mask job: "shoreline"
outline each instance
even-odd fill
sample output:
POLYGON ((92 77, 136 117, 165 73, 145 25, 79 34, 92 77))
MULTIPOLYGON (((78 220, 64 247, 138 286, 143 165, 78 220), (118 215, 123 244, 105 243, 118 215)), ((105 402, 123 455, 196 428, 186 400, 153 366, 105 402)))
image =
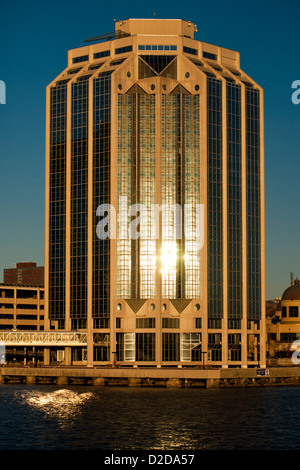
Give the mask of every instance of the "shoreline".
POLYGON ((44 384, 67 385, 112 386, 180 388, 220 388, 243 387, 300 385, 300 367, 277 367, 244 369, 236 368, 223 369, 169 368, 149 368, 145 367, 131 368, 86 367, 50 366, 37 367, 15 366, 1 366, 0 371, 0 384, 44 384))

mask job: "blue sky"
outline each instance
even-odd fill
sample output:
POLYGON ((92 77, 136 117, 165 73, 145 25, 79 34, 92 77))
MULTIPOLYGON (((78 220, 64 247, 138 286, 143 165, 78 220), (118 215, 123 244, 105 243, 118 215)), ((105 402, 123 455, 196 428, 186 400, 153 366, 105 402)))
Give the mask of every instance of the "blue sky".
POLYGON ((114 30, 114 19, 143 18, 178 18, 194 22, 198 29, 195 39, 240 51, 242 69, 265 89, 266 254, 266 298, 278 297, 289 284, 290 271, 300 277, 300 262, 299 239, 300 228, 299 205, 300 187, 299 183, 300 167, 300 105, 294 105, 291 100, 292 91, 291 85, 294 80, 300 80, 300 43, 299 26, 300 0, 240 2, 233 0, 229 2, 217 0, 210 2, 200 0, 185 2, 174 0, 143 2, 126 2, 117 0, 110 2, 91 0, 62 0, 42 1, 29 0, 5 2, 1 7, 0 30, 1 61, 0 66, 0 79, 6 83, 7 103, 0 107, 0 282, 3 282, 3 269, 21 261, 35 261, 40 265, 44 265, 44 188, 45 120, 45 87, 66 67, 68 49, 83 46, 85 39, 114 30))

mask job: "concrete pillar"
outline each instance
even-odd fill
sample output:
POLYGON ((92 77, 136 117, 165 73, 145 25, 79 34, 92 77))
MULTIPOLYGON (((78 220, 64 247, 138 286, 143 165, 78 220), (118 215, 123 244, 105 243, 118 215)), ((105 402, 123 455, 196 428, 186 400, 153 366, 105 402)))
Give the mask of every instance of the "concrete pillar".
POLYGON ((67 365, 71 365, 72 361, 71 354, 71 347, 65 347, 65 357, 64 364, 67 365))
POLYGON ((44 365, 49 365, 50 363, 50 348, 44 348, 44 365))
POLYGON ((129 378, 128 381, 128 386, 140 386, 142 382, 141 378, 129 378))
POLYGON ((92 381, 93 385, 97 385, 104 386, 106 385, 107 381, 105 378, 101 377, 96 377, 92 379, 92 381))
POLYGON ((56 380, 57 385, 68 385, 68 377, 64 376, 58 376, 56 380))
POLYGON ((26 383, 29 384, 35 384, 36 382, 36 377, 34 376, 27 376, 26 379, 26 383))
POLYGON ((181 380, 179 379, 171 378, 169 379, 168 379, 166 383, 167 387, 172 387, 181 388, 182 386, 181 380))
POLYGON ((207 379, 206 382, 206 388, 215 388, 219 387, 219 380, 217 379, 207 379))

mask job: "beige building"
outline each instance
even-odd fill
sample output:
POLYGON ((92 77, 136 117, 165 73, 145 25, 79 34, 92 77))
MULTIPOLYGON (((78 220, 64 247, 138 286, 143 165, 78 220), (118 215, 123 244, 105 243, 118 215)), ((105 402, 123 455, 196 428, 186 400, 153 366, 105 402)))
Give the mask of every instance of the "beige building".
POLYGON ((45 275, 45 326, 47 330, 87 332, 86 364, 90 366, 116 362, 128 366, 199 366, 204 363, 217 367, 234 367, 265 366, 265 358, 264 159, 263 90, 241 69, 239 52, 194 40, 195 24, 183 20, 129 19, 115 23, 115 32, 88 40, 85 46, 68 51, 68 66, 47 86, 46 161, 45 275))
POLYGON ((33 330, 40 331, 44 330, 44 288, 37 286, 17 286, 4 284, 0 284, 0 330, 33 330))
POLYGON ((30 344, 27 339, 27 333, 41 332, 44 331, 44 288, 37 286, 8 285, 4 283, 0 285, 0 342, 6 345, 5 349, 6 363, 23 363, 35 361, 44 361, 44 352, 43 347, 38 347, 33 343, 30 344))
POLYGON ((291 361, 293 352, 295 349, 294 342, 300 340, 300 284, 298 279, 296 279, 293 285, 287 288, 283 293, 280 301, 278 302, 273 315, 267 318, 267 334, 268 356, 271 360, 275 360, 279 363, 292 365, 291 361))

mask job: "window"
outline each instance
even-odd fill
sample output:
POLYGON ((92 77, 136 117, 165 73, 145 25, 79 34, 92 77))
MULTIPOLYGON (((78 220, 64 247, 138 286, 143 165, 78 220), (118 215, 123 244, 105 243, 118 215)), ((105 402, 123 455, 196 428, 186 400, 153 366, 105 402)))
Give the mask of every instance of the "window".
POLYGON ((94 53, 94 59, 97 59, 98 58, 110 56, 110 50, 105 50, 107 51, 103 51, 96 53, 94 53))
POLYGON ((136 336, 136 361, 155 361, 155 333, 137 333, 136 336))
POLYGON ((289 309, 289 317, 298 317, 298 306, 290 306, 289 309))
POLYGON ((292 333, 285 332, 280 334, 280 341, 283 342, 287 342, 292 343, 293 341, 300 340, 300 334, 295 332, 290 332, 292 333))
POLYGON ((208 321, 208 328, 211 329, 221 329, 222 327, 221 325, 222 319, 218 318, 209 318, 208 321))
POLYGON ((122 318, 118 317, 116 319, 116 328, 121 328, 121 319, 122 318))
POLYGON ((240 329, 241 327, 241 320, 237 319, 228 319, 228 328, 231 329, 240 329))
POLYGON ((89 67, 89 70, 95 70, 99 68, 103 65, 103 62, 96 64, 89 67))
POLYGON ((242 140, 241 135, 242 131, 241 116, 242 111, 241 104, 241 88, 239 84, 226 83, 227 97, 227 182, 228 194, 227 198, 228 216, 227 226, 228 240, 227 252, 228 258, 227 270, 228 284, 228 318, 231 320, 241 318, 242 306, 243 299, 242 292, 242 191, 241 142, 242 140))
POLYGON ((203 57, 208 59, 217 60, 217 55, 207 52, 203 51, 203 57))
POLYGON ((76 63, 87 61, 88 61, 89 57, 88 55, 83 55, 85 56, 80 56, 73 58, 73 64, 76 63))
MULTIPOLYGON (((93 185, 93 213, 95 214, 98 206, 109 202, 110 186, 110 109, 111 83, 111 71, 101 73, 99 77, 93 80, 93 185)), ((110 313, 110 239, 100 240, 97 236, 95 229, 93 232, 93 257, 92 304, 93 317, 109 317, 110 313)))
POLYGON ((248 318, 252 320, 259 320, 261 316, 261 284, 262 280, 261 273, 261 184, 260 180, 261 176, 260 163, 261 158, 260 141, 261 132, 260 129, 260 91, 246 86, 245 93, 246 139, 246 160, 245 164, 246 172, 246 184, 247 218, 246 217, 247 229, 247 243, 248 257, 247 268, 248 290, 247 294, 248 312, 248 318))
POLYGON ((221 334, 208 334, 208 360, 215 361, 221 361, 222 357, 222 346, 221 342, 222 338, 221 334))
POLYGON ((197 361, 201 360, 201 334, 197 333, 184 333, 180 335, 180 361, 191 361, 192 359, 197 361), (195 353, 192 355, 192 351, 195 353))
POLYGON ((104 318, 94 318, 94 329, 101 329, 110 328, 110 319, 106 317, 102 317, 104 318))
POLYGON ((180 357, 180 334, 178 333, 163 333, 163 337, 162 338, 163 342, 162 347, 162 360, 165 361, 179 361, 180 357))
POLYGON ((94 361, 106 361, 109 359, 110 347, 110 338, 108 334, 101 334, 97 333, 93 335, 94 345, 94 361))
POLYGON ((162 318, 162 328, 179 328, 179 318, 162 318))
POLYGON ((136 328, 155 328, 155 318, 137 318, 136 321, 136 328))
POLYGON ((121 58, 123 59, 115 60, 114 60, 110 62, 110 66, 114 66, 119 65, 124 62, 125 58, 121 58))
POLYGON ((201 318, 195 318, 195 328, 200 328, 202 327, 201 318))
POLYGON ((198 50, 184 46, 183 47, 183 52, 188 53, 194 55, 198 55, 198 50))
POLYGON ((70 69, 68 72, 69 75, 77 73, 82 69, 82 67, 78 67, 80 68, 70 69))
POLYGON ((175 45, 139 45, 138 48, 139 51, 152 50, 152 51, 159 50, 157 51, 166 50, 170 50, 175 51, 177 50, 177 46, 175 45))
POLYGON ((126 46, 124 47, 115 49, 115 54, 120 54, 132 51, 132 46, 126 46))
POLYGON ((228 337, 228 360, 233 361, 240 361, 241 359, 241 335, 239 334, 229 334, 228 337))

